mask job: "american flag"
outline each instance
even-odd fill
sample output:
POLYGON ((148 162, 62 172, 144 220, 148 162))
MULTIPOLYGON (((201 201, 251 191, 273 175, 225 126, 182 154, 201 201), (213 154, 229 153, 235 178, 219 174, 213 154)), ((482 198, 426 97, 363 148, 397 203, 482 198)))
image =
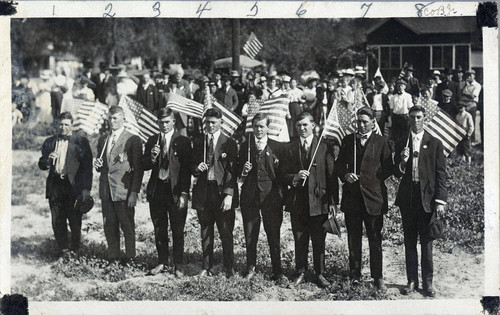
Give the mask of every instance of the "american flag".
MULTIPOLYGON (((349 134, 356 132, 357 128, 356 114, 352 112, 348 109, 342 105, 338 105, 336 99, 325 123, 323 132, 323 136, 327 137, 331 137, 337 140, 340 145, 344 137, 349 134)), ((375 134, 382 135, 380 128, 376 120, 373 127, 373 131, 375 134)))
MULTIPOLYGON (((284 97, 275 98, 266 100, 254 100, 259 106, 257 110, 260 113, 266 114, 269 119, 269 125, 268 136, 272 139, 278 141, 278 137, 281 131, 284 126, 286 127, 286 115, 288 110, 289 102, 289 98, 284 97)), ((248 118, 245 132, 252 133, 251 120, 255 114, 255 113, 249 118, 248 118)), ((249 113, 248 117, 250 117, 250 107, 257 106, 253 104, 249 104, 249 113)))
POLYGON ((70 112, 74 118, 73 128, 75 131, 79 130, 83 131, 89 135, 97 134, 103 123, 108 113, 108 108, 104 103, 88 101, 80 99, 64 99, 61 108, 61 112, 70 112))
MULTIPOLYGON (((242 122, 242 118, 235 114, 230 111, 221 104, 211 95, 207 93, 204 100, 204 104, 205 110, 213 107, 219 109, 222 114, 222 119, 221 130, 226 136, 231 137, 242 122)), ((203 118, 203 124, 205 122, 203 118)))
POLYGON ((203 109, 204 105, 187 98, 181 96, 174 93, 168 93, 168 101, 166 107, 178 112, 186 114, 186 115, 198 118, 202 118, 204 107, 203 109))
POLYGON ((252 99, 254 100, 249 100, 248 105, 248 111, 246 123, 245 133, 252 133, 253 131, 252 124, 252 120, 254 116, 258 113, 261 106, 263 102, 263 100, 259 99, 252 99))
POLYGON ((420 99, 420 105, 425 108, 427 124, 424 125, 424 130, 441 141, 444 148, 444 155, 447 156, 451 153, 466 134, 466 131, 464 127, 456 123, 453 118, 437 106, 437 102, 420 99))
POLYGON ((246 43, 244 44, 243 49, 248 56, 254 60, 256 56, 260 51, 263 47, 262 43, 257 39, 256 35, 252 32, 249 37, 246 43))
POLYGON ((118 106, 122 107, 124 111, 125 123, 125 129, 134 134, 140 137, 143 142, 146 142, 149 137, 155 134, 159 133, 159 127, 157 123, 157 118, 142 105, 134 100, 127 96, 122 96, 118 106))

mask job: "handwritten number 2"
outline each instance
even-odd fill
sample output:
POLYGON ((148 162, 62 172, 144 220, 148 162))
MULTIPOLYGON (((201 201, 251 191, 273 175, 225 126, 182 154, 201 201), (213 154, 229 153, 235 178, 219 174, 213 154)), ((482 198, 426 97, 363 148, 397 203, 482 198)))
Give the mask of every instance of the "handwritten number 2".
POLYGON ((304 15, 305 15, 307 11, 306 9, 302 9, 303 5, 302 3, 297 10, 296 13, 296 15, 300 18, 304 15))
POLYGON ((161 13, 160 8, 160 2, 155 2, 153 6, 152 7, 153 11, 157 12, 157 15, 153 17, 157 17, 160 16, 161 13))
POLYGON ((110 18, 114 17, 116 13, 111 14, 112 12, 112 3, 108 3, 105 8, 105 12, 106 11, 103 15, 104 19, 105 18, 109 17, 110 18))
POLYGON ((200 4, 196 12, 196 14, 200 14, 198 16, 198 18, 200 18, 203 12, 206 11, 210 11, 211 9, 212 8, 207 8, 207 7, 210 2, 211 1, 208 1, 204 3, 203 7, 202 9, 202 4, 200 4))
POLYGON ((247 14, 247 16, 255 17, 258 13, 259 9, 258 10, 257 2, 255 2, 250 11, 253 12, 255 9, 255 13, 253 14, 247 14))
POLYGON ((373 3, 368 3, 370 4, 364 3, 363 3, 361 7, 361 11, 362 10, 366 7, 366 11, 364 13, 362 17, 364 18, 370 9, 373 3))

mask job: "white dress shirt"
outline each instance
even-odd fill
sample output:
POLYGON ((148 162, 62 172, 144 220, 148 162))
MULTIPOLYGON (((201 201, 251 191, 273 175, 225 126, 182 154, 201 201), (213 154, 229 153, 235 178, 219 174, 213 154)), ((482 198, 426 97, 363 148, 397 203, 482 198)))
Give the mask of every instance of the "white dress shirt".
POLYGON ((390 100, 390 107, 393 113, 393 114, 400 115, 404 115, 408 114, 409 110, 413 105, 412 98, 410 94, 406 92, 401 93, 403 94, 395 94, 390 100))
POLYGON ((304 147, 304 142, 306 142, 306 146, 305 146, 308 152, 311 146, 314 135, 312 133, 311 135, 304 139, 305 138, 300 137, 300 142, 302 147, 304 147))
POLYGON ((124 127, 121 128, 115 131, 113 131, 108 139, 107 148, 107 156, 109 157, 110 152, 116 143, 120 136, 124 130, 124 127))
POLYGON ((260 151, 264 150, 267 144, 268 138, 267 136, 266 136, 259 140, 256 136, 255 138, 254 136, 257 150, 260 151))
POLYGON ((419 167, 418 162, 420 153, 420 149, 422 138, 424 132, 422 130, 421 132, 417 134, 412 131, 411 130, 412 142, 412 152, 411 150, 410 155, 412 158, 412 181, 418 182, 419 180, 418 167, 419 167))
POLYGON ((58 155, 58 157, 55 162, 55 170, 57 174, 64 174, 65 170, 65 165, 67 153, 68 145, 68 140, 58 139, 56 143, 56 147, 55 150, 58 155))
MULTIPOLYGON (((208 134, 208 138, 209 140, 212 136, 213 138, 213 151, 215 155, 215 149, 219 138, 221 133, 221 131, 220 129, 213 134, 208 134)), ((207 161, 207 163, 209 166, 208 172, 207 179, 211 181, 216 180, 214 170, 214 166, 215 165, 211 164, 211 161, 207 161)), ((214 159, 215 161, 215 156, 214 159)))

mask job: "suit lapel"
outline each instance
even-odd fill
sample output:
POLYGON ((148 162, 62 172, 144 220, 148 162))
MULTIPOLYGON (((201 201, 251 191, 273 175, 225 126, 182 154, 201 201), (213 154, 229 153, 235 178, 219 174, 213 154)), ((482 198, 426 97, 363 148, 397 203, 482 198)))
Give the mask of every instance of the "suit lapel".
POLYGON ((169 161, 173 158, 174 154, 174 149, 173 151, 174 145, 174 141, 178 135, 178 133, 174 131, 174 133, 173 133, 169 144, 168 151, 169 161))
POLYGON ((217 141, 216 146, 214 152, 215 156, 215 160, 218 160, 222 153, 222 144, 225 143, 227 137, 223 134, 221 133, 217 141))
POLYGON ((121 152, 123 148, 122 147, 123 143, 128 139, 128 133, 125 129, 120 135, 119 137, 112 148, 111 149, 109 156, 108 161, 111 162, 111 158, 115 156, 121 152))

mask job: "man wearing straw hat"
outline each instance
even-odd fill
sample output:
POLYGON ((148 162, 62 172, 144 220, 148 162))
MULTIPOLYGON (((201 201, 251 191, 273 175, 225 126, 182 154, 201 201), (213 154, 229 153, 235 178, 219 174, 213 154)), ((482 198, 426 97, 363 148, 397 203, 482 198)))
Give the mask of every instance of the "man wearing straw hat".
POLYGON ((431 234, 430 223, 436 221, 436 217, 443 214, 447 197, 446 181, 447 177, 445 160, 441 141, 424 131, 425 107, 415 106, 409 110, 410 131, 406 140, 396 144, 394 175, 402 178, 399 187, 395 203, 401 211, 404 235, 405 255, 406 263, 407 285, 403 290, 403 294, 409 294, 418 288, 418 263, 417 240, 420 235, 421 253, 421 271, 424 293, 430 297, 435 297, 435 292, 433 286, 433 268, 432 247, 433 239, 431 234))
POLYGON ((80 245, 82 215, 74 207, 76 198, 81 195, 83 200, 90 198, 90 192, 92 184, 92 153, 87 138, 72 133, 73 117, 69 112, 62 112, 58 118, 58 134, 45 140, 42 147, 42 156, 37 163, 41 170, 49 170, 46 186, 46 197, 49 201, 52 218, 52 225, 55 237, 63 256, 69 255, 70 251, 77 252, 80 245), (68 240, 67 221, 69 221, 71 232, 71 241, 68 247, 68 240))
POLYGON ((350 277, 353 283, 359 283, 361 277, 362 247, 362 226, 364 221, 370 249, 370 268, 375 287, 382 292, 386 291, 382 271, 383 262, 382 247, 382 237, 381 232, 383 225, 383 216, 388 210, 388 203, 387 188, 384 182, 392 173, 393 169, 392 158, 392 153, 388 143, 383 137, 374 133, 373 129, 375 118, 373 111, 368 107, 363 107, 357 111, 357 117, 358 133, 345 136, 336 164, 336 173, 343 183, 342 192, 341 210, 345 213, 345 219, 348 237, 350 277))
POLYGON ((238 190, 236 179, 235 166, 238 152, 236 142, 221 132, 222 114, 217 108, 209 108, 204 114, 207 134, 196 139, 193 144, 192 172, 196 182, 193 186, 192 195, 192 208, 197 210, 201 228, 203 259, 203 269, 200 276, 209 276, 213 274, 214 252, 214 224, 217 225, 222 245, 224 266, 227 278, 234 276, 234 268, 233 233, 235 218, 235 211, 238 201, 238 190))
POLYGON ((184 228, 186 220, 189 191, 191 183, 191 172, 190 168, 191 152, 191 143, 189 139, 175 131, 175 114, 170 108, 161 108, 158 112, 158 122, 160 129, 160 133, 152 136, 147 141, 142 162, 144 170, 152 170, 151 176, 146 189, 147 199, 150 205, 150 213, 154 228, 156 246, 158 254, 158 265, 149 272, 154 275, 164 271, 168 263, 169 252, 168 247, 168 223, 169 219, 172 232, 174 273, 176 277, 181 277, 183 274, 180 268, 183 263, 184 241, 184 228))
POLYGON ((249 140, 242 144, 239 153, 237 173, 243 180, 240 201, 246 245, 247 265, 247 273, 246 278, 250 280, 255 274, 257 251, 257 243, 259 235, 261 216, 269 244, 272 268, 272 280, 283 281, 284 277, 282 273, 280 253, 280 229, 283 217, 282 208, 282 190, 278 182, 279 169, 282 147, 281 143, 268 138, 267 134, 270 122, 269 117, 262 113, 258 113, 252 118, 253 136, 250 135, 249 140))
POLYGON ((143 174, 141 162, 142 154, 142 145, 139 137, 128 132, 124 127, 124 113, 122 108, 117 106, 109 107, 108 121, 111 128, 111 134, 102 136, 98 141, 97 148, 99 156, 94 162, 94 166, 100 174, 99 187, 99 194, 101 198, 104 230, 108 246, 108 259, 112 262, 120 259, 120 227, 123 232, 125 241, 125 251, 126 257, 122 260, 123 264, 132 263, 136 253, 135 244, 135 225, 134 221, 135 207, 141 185, 143 174))
POLYGON ((291 215, 291 223, 295 244, 295 257, 297 276, 294 281, 295 285, 299 285, 305 281, 309 243, 310 238, 312 242, 314 267, 317 285, 321 287, 327 287, 331 285, 324 276, 325 268, 325 241, 326 233, 322 226, 327 219, 329 211, 333 213, 338 201, 338 181, 334 169, 334 159, 326 144, 321 142, 322 137, 318 138, 313 135, 315 125, 313 117, 310 113, 304 112, 298 116, 295 123, 300 138, 288 144, 283 156, 281 178, 283 185, 288 186, 285 203, 286 209, 291 215))

